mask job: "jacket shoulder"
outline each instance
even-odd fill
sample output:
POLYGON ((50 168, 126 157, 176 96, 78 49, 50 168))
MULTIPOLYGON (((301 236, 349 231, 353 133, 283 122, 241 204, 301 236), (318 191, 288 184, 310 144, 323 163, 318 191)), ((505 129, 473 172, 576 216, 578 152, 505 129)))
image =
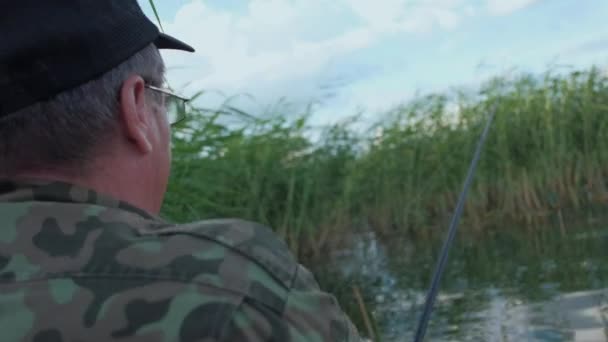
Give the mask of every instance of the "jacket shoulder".
MULTIPOLYGON (((203 245, 209 246, 214 245, 213 249, 219 252, 220 248, 225 252, 224 258, 241 259, 243 263, 251 263, 265 271, 281 285, 288 289, 291 288, 299 265, 285 242, 278 237, 270 228, 255 222, 239 219, 217 219, 200 221, 185 224, 170 226, 143 234, 157 236, 163 240, 172 239, 196 240, 203 245)), ((239 265, 233 265, 237 270, 239 265)))
POLYGON ((138 233, 138 237, 129 243, 117 256, 128 274, 131 268, 139 269, 146 268, 146 274, 161 278, 166 277, 171 279, 206 287, 213 287, 259 303, 272 309, 275 313, 280 314, 284 311, 291 291, 297 284, 298 272, 301 267, 289 250, 288 246, 266 226, 254 222, 237 219, 218 219, 201 221, 152 229, 141 229, 138 233))

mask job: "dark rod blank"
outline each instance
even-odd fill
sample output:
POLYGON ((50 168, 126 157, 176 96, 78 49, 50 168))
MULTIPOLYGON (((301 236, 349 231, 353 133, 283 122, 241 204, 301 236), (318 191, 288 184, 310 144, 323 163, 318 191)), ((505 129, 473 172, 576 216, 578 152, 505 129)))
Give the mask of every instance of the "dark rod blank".
POLYGON ((461 216, 468 191, 471 185, 486 137, 494 117, 496 107, 494 107, 490 113, 490 116, 482 133, 477 144, 476 150, 468 170, 467 176, 458 200, 456 209, 452 217, 448 232, 448 235, 444 242, 437 265, 436 264, 435 270, 430 288, 426 298, 424 309, 420 319, 414 341, 417 342, 422 342, 425 335, 433 306, 436 298, 440 283, 448 257, 449 251, 455 237, 459 220, 461 216))

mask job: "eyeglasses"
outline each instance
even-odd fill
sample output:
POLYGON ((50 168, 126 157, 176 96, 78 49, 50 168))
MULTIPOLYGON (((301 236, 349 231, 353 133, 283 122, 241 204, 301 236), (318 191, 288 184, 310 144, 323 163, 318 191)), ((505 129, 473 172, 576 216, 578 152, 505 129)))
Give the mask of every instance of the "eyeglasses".
POLYGON ((160 93, 164 95, 164 100, 167 112, 168 120, 171 126, 175 126, 182 122, 187 116, 186 103, 191 100, 178 95, 167 89, 161 88, 146 84, 145 87, 152 90, 160 93))

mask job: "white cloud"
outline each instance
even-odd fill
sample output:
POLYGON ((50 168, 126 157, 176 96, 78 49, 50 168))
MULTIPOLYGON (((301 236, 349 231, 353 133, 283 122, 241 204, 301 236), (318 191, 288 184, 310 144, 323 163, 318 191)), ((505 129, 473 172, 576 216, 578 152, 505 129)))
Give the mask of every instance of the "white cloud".
POLYGON ((471 7, 464 5, 465 0, 429 0, 425 1, 397 0, 370 1, 366 0, 250 0, 247 11, 243 14, 214 9, 201 0, 193 0, 181 8, 172 20, 163 22, 166 31, 193 45, 197 51, 194 55, 170 52, 164 53, 171 71, 170 78, 175 86, 190 82, 189 89, 193 91, 204 89, 220 90, 229 95, 239 92, 251 93, 261 102, 273 102, 284 96, 294 101, 306 102, 319 95, 318 83, 322 83, 327 68, 349 54, 370 46, 385 34, 398 33, 427 32, 435 28, 453 29, 460 23, 462 16, 471 15, 471 7))
POLYGON ((422 32, 426 32, 436 27, 444 29, 453 29, 459 24, 463 16, 468 16, 473 14, 471 5, 466 5, 466 0, 428 0, 424 1, 408 0, 386 0, 380 1, 358 0, 342 0, 345 4, 371 27, 376 30, 385 31, 422 32))
POLYGON ((198 51, 193 55, 169 52, 164 54, 170 66, 180 66, 186 69, 182 72, 177 71, 171 75, 177 84, 193 81, 189 88, 196 90, 203 88, 220 89, 229 94, 235 92, 248 91, 265 98, 259 99, 271 101, 283 96, 311 96, 312 87, 321 77, 320 73, 331 60, 369 45, 375 37, 366 27, 353 28, 344 33, 336 34, 325 28, 332 25, 330 16, 335 12, 335 6, 321 0, 299 1, 273 0, 252 0, 245 16, 223 11, 218 11, 206 6, 203 1, 193 1, 180 9, 172 21, 164 23, 165 30, 192 44, 198 51), (306 37, 314 31, 320 38, 315 41, 306 37), (297 84, 298 80, 307 84, 297 84))
MULTIPOLYGON (((172 85, 179 86, 187 84, 186 93, 192 93, 201 89, 221 91, 228 96, 240 93, 251 93, 259 103, 274 103, 284 96, 292 103, 306 103, 323 95, 320 85, 326 83, 329 74, 336 77, 333 67, 352 54, 372 46, 386 35, 397 34, 423 34, 436 30, 452 30, 458 27, 465 18, 477 15, 481 11, 469 0, 250 0, 246 11, 232 12, 211 7, 203 0, 192 0, 178 10, 174 17, 163 22, 164 30, 193 45, 197 51, 194 55, 180 52, 163 52, 170 70, 169 77, 172 85)), ((524 7, 534 0, 486 0, 487 10, 493 14, 504 14, 524 7)), ((379 98, 370 96, 357 98, 364 105, 368 103, 374 108, 379 98)), ((216 97, 208 106, 219 104, 220 99, 216 97)))
POLYGON ((487 9, 490 14, 500 16, 507 15, 525 8, 532 5, 539 0, 487 0, 487 9))

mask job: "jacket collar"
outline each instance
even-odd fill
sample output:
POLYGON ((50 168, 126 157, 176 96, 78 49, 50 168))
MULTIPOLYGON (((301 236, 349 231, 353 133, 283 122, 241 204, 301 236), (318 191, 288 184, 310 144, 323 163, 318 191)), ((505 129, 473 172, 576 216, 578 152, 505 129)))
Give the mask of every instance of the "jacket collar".
POLYGON ((120 209, 134 213, 144 218, 159 221, 163 221, 161 218, 126 202, 118 200, 90 189, 65 182, 32 179, 15 181, 13 180, 0 179, 0 204, 3 202, 27 202, 31 201, 44 202, 75 203, 88 204, 120 209))

